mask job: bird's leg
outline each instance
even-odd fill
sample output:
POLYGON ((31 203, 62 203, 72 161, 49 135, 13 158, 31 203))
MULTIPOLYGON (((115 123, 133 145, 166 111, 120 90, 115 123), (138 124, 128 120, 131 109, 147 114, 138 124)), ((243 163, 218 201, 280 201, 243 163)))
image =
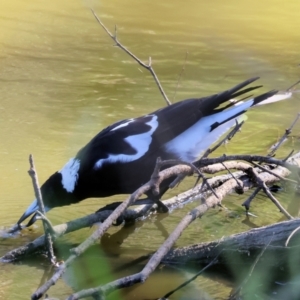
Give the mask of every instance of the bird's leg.
POLYGON ((168 207, 161 201, 160 200, 160 196, 153 196, 155 195, 151 196, 150 198, 157 206, 157 211, 163 213, 168 213, 169 211, 168 207))
POLYGON ((155 193, 155 191, 153 190, 151 190, 146 193, 147 197, 157 205, 157 208, 158 212, 165 213, 169 212, 169 210, 167 206, 160 200, 161 198, 164 194, 169 188, 169 184, 175 179, 172 177, 167 180, 165 185, 159 187, 159 192, 155 193))
MULTIPOLYGON (((151 204, 151 202, 154 202, 157 206, 157 210, 162 213, 166 213, 170 211, 168 208, 160 199, 169 188, 170 183, 173 182, 176 177, 177 176, 172 176, 172 177, 166 180, 164 185, 159 186, 159 192, 157 193, 151 190, 144 194, 148 197, 145 199, 139 199, 134 203, 131 205, 136 205, 151 204)), ((108 204, 100 209, 95 213, 107 210, 114 210, 123 202, 115 202, 113 203, 108 204)))
MULTIPOLYGON (((169 211, 168 207, 161 201, 160 200, 160 196, 162 195, 156 196, 155 196, 151 194, 146 196, 148 197, 146 198, 140 199, 138 200, 134 203, 131 205, 148 205, 152 203, 150 202, 155 202, 153 203, 157 204, 159 212, 161 212, 165 213, 169 211)), ((123 202, 113 202, 115 203, 111 203, 103 207, 96 211, 96 213, 103 211, 110 210, 114 210, 123 202)))

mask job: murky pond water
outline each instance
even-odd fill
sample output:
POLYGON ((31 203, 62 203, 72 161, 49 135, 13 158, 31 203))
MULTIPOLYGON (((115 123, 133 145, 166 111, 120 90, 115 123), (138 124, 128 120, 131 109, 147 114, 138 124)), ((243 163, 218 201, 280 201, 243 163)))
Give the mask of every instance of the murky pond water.
MULTIPOLYGON (((88 7, 92 6, 111 31, 118 24, 118 37, 128 48, 146 62, 151 55, 154 67, 169 98, 173 101, 215 93, 251 76, 261 76, 262 92, 273 88, 284 89, 299 79, 300 5, 299 0, 209 1, 122 1, 39 1, 3 0, 0 5, 0 175, 0 229, 14 224, 33 199, 31 180, 27 174, 29 153, 33 154, 41 183, 56 171, 101 129, 117 120, 141 115, 161 107, 165 104, 151 76, 123 52, 117 48, 95 20, 88 7), (177 80, 185 60, 188 51, 185 69, 176 94, 177 80)), ((84 287, 91 287, 139 270, 144 262, 121 271, 114 270, 140 256, 155 250, 165 238, 164 232, 170 233, 189 208, 175 212, 167 218, 154 217, 129 229, 113 228, 101 243, 85 254, 53 289, 50 294, 63 299, 74 290, 84 287)), ((299 99, 296 93, 291 100, 256 109, 248 113, 249 118, 242 132, 225 148, 220 149, 218 153, 252 153, 265 154, 268 148, 291 122, 299 108, 299 99)), ((236 218, 229 218, 224 211, 215 210, 193 223, 182 236, 176 245, 181 246, 218 238, 224 235, 249 229, 250 225, 244 221, 243 209, 240 205, 244 198, 233 196, 224 201, 225 206, 236 212, 236 218)), ((42 276, 49 272, 47 262, 40 258, 32 258, 23 263, 0 265, 0 299, 27 299, 39 284, 42 276)), ((121 292, 115 297, 121 299, 149 299, 161 296, 184 280, 189 275, 181 271, 159 270, 145 284, 121 292)), ((56 224, 91 213, 113 199, 91 199, 70 207, 55 209, 49 213, 49 218, 56 224)), ((228 281, 220 281, 217 287, 212 279, 203 277, 198 280, 189 291, 188 299, 197 298, 202 289, 213 298, 227 296, 231 287, 228 281)), ((281 216, 262 195, 253 206, 253 212, 260 216, 253 220, 252 226, 259 226, 279 220, 281 216)), ((17 246, 34 239, 42 230, 41 225, 32 232, 27 232, 15 239, 0 239, 0 256, 17 246)), ((94 230, 89 229, 64 237, 58 250, 62 257, 66 257, 68 248, 79 243, 94 230)), ((284 155, 297 144, 288 143, 280 152, 284 155)), ((283 205, 288 206, 289 200, 283 196, 283 205)), ((187 184, 182 186, 175 192, 180 192, 187 184)), ((180 299, 177 295, 171 299, 180 299)), ((120 196, 113 198, 124 199, 120 196)))

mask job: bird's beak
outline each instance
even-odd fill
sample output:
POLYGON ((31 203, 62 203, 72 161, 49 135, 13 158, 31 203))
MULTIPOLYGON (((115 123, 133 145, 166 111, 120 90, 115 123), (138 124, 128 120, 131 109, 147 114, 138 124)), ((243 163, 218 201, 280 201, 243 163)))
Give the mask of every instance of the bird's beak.
MULTIPOLYGON (((34 200, 28 208, 24 213, 16 224, 11 228, 8 231, 9 234, 13 234, 19 231, 25 227, 28 227, 32 225, 37 219, 37 213, 36 213, 39 208, 37 201, 38 200, 34 200), (33 214, 32 218, 29 221, 26 226, 22 226, 21 223, 30 216, 32 215, 33 214)), ((48 211, 49 209, 45 207, 45 211, 46 209, 48 211)))
POLYGON ((21 223, 26 219, 33 214, 34 214, 32 218, 30 220, 26 226, 27 227, 31 226, 36 220, 37 218, 36 212, 39 208, 37 201, 38 200, 34 200, 28 208, 21 217, 17 223, 17 224, 21 229, 21 223))

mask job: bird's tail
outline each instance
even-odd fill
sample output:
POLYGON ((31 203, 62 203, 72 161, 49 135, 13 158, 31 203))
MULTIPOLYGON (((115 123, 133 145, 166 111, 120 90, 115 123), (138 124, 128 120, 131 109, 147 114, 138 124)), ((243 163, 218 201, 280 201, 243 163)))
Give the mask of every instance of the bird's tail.
POLYGON ((217 120, 211 124, 210 127, 210 131, 212 131, 223 124, 226 123, 232 119, 234 119, 245 113, 248 109, 259 104, 263 104, 264 101, 269 101, 267 100, 277 95, 275 94, 279 91, 273 90, 268 92, 251 99, 248 100, 244 102, 238 102, 234 104, 231 108, 224 110, 221 111, 207 118, 211 118, 211 120, 217 120))

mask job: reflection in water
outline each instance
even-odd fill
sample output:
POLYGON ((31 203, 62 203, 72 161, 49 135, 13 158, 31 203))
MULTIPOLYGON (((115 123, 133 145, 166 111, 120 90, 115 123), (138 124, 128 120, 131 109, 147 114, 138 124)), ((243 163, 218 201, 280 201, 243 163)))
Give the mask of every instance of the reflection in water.
MULTIPOLYGON (((260 92, 274 88, 284 89, 299 78, 299 29, 299 1, 268 0, 264 1, 201 1, 154 1, 148 3, 136 0, 125 1, 75 2, 4 0, 1 6, 0 19, 0 139, 1 193, 0 228, 12 225, 22 212, 34 200, 30 179, 27 174, 29 152, 34 155, 41 183, 57 170, 99 131, 106 126, 120 119, 139 116, 165 105, 149 74, 113 45, 94 19, 88 8, 90 4, 109 28, 113 29, 114 23, 118 24, 118 38, 131 50, 146 62, 151 55, 153 65, 167 93, 171 99, 177 84, 177 78, 188 50, 188 59, 183 78, 176 96, 177 100, 212 94, 253 76, 262 76, 261 82, 266 86, 260 92)), ((287 102, 275 104, 249 112, 246 126, 226 148, 221 148, 218 153, 253 153, 264 154, 294 117, 299 98, 295 96, 287 102)), ((225 205, 237 214, 235 218, 228 218, 223 211, 213 210, 190 226, 176 244, 180 246, 218 238, 224 235, 249 229, 248 225, 244 223, 244 210, 240 205, 246 198, 234 195, 226 199, 225 205)), ((22 299, 36 287, 47 265, 42 259, 33 259, 30 264, 0 266, 0 299, 22 299)), ((154 251, 165 238, 155 224, 157 217, 153 216, 132 234, 126 236, 126 241, 111 250, 119 259, 109 259, 107 264, 110 269, 117 260, 120 265, 154 251)), ((159 297, 183 281, 179 273, 158 271, 146 284, 131 289, 129 299, 145 299, 143 292, 147 289, 159 297), (171 288, 157 287, 153 289, 154 284, 165 282, 165 278, 169 278, 171 288)), ((55 224, 93 212, 109 200, 91 199, 77 205, 54 210, 48 216, 55 224)), ((278 220, 281 216, 265 198, 259 197, 251 206, 252 212, 259 217, 251 221, 259 226, 278 220)), ((1 241, 0 255, 13 248, 31 240, 42 231, 40 226, 20 237, 1 241)), ((228 282, 216 285, 214 280, 200 278, 195 286, 203 286, 214 297, 227 297, 229 292, 228 282)), ((160 221, 165 231, 169 234, 191 206, 160 221)), ((88 267, 95 265, 100 255, 96 246, 77 263, 88 267)), ((69 247, 83 240, 93 230, 84 230, 65 238, 69 247)), ((63 298, 70 293, 70 288, 61 281, 53 289, 53 295, 63 298)), ((193 185, 192 180, 188 180, 172 193, 193 185)), ((285 155, 291 145, 287 143, 278 155, 285 155)), ((287 196, 281 200, 286 206, 289 201, 287 196)), ((123 196, 117 196, 114 201, 123 200, 123 196)), ((67 280, 71 287, 78 288, 73 283, 67 280)), ((113 235, 116 229, 110 229, 109 234, 113 235)), ((91 275, 91 283, 97 280, 91 275)), ((115 279, 126 272, 122 271, 115 279)), ((138 263, 138 269, 144 264, 138 263)))

